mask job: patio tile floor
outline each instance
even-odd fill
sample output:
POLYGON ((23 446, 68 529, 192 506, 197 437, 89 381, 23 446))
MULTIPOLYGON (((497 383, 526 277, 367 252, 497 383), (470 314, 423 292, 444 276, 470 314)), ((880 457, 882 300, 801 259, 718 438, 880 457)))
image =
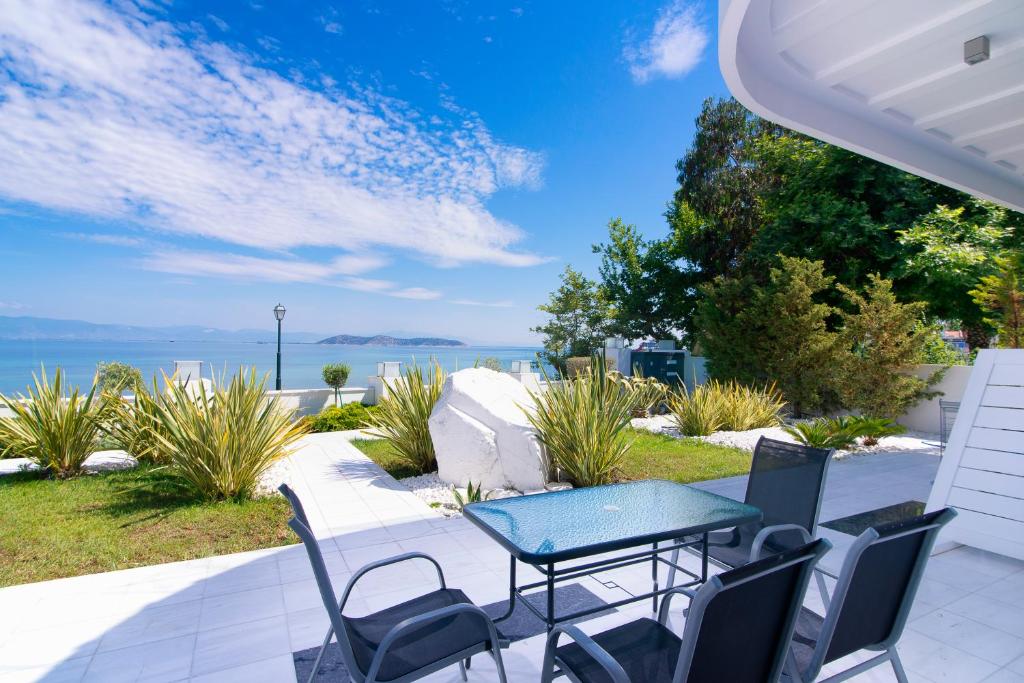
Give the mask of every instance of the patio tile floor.
MULTIPOLYGON (((328 622, 302 547, 291 546, 0 589, 0 683, 31 681, 294 681, 291 653, 320 644, 328 622)), ((506 598, 508 557, 488 538, 463 519, 446 520, 376 467, 337 433, 309 436, 291 460, 292 485, 303 500, 338 591, 354 569, 371 560, 414 549, 431 553, 440 561, 449 580, 481 605, 506 598)), ((1024 563, 968 548, 959 548, 933 557, 900 649, 911 681, 1024 681, 1024 563)), ((925 500, 939 461, 934 455, 905 453, 856 457, 832 464, 821 520, 834 519, 907 500, 925 500)), ((379 609, 436 585, 431 565, 412 563, 371 575, 355 592, 349 607, 355 615, 379 609)), ((649 566, 618 569, 580 582, 607 602, 649 587, 649 566)), ((510 681, 537 681, 545 638, 538 636, 516 643, 503 654, 510 681)), ((593 632, 649 613, 650 603, 645 601, 584 623, 584 631, 593 632)), ((742 499, 745 477, 701 483, 708 490, 742 499)), ((825 559, 835 569, 853 537, 828 529, 820 530, 837 548, 825 559)), ((489 657, 476 657, 470 675, 472 681, 496 681, 489 657)), ((881 666, 853 680, 893 681, 891 670, 881 666)), ((430 676, 433 681, 458 681, 455 668, 430 676)), ((807 606, 821 610, 816 590, 808 592, 807 606)), ((850 661, 827 667, 826 674, 850 665, 850 661)))

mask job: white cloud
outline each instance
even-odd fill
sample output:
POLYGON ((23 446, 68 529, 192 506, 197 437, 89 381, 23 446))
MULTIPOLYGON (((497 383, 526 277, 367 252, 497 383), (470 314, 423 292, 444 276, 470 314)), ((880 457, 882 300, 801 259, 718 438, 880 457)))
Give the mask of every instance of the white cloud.
POLYGON ((376 293, 399 298, 430 300, 441 298, 441 292, 420 287, 402 287, 389 280, 354 277, 360 273, 379 268, 387 263, 386 259, 371 254, 349 254, 338 257, 327 263, 292 258, 285 255, 275 258, 186 250, 169 249, 150 253, 141 259, 138 265, 143 269, 183 276, 217 277, 245 281, 264 281, 288 283, 320 283, 363 292, 376 293))
POLYGON ((13 310, 22 310, 28 307, 18 302, 8 302, 0 301, 0 309, 13 310))
POLYGON ((355 85, 347 93, 320 91, 254 64, 248 56, 223 44, 185 37, 176 27, 136 9, 130 12, 78 0, 6 0, 0 19, 0 187, 0 197, 103 219, 126 220, 168 233, 204 237, 253 248, 280 251, 309 245, 346 251, 401 250, 445 267, 473 262, 529 267, 545 259, 515 249, 524 232, 489 213, 484 202, 502 187, 537 187, 543 159, 536 153, 495 140, 482 121, 471 113, 451 111, 444 121, 424 116, 404 102, 355 85))
POLYGON ((96 233, 64 232, 58 235, 71 240, 88 241, 100 244, 125 247, 137 247, 144 244, 144 240, 131 236, 96 233))
POLYGON ((676 0, 660 11, 650 35, 641 41, 632 41, 624 48, 623 55, 629 65, 631 75, 636 82, 643 83, 659 76, 673 78, 685 75, 699 64, 709 41, 708 31, 697 6, 685 0, 676 0))
POLYGON ((466 306, 502 308, 510 308, 514 307, 514 303, 511 301, 502 301, 488 302, 469 299, 457 299, 450 302, 454 304, 466 306))

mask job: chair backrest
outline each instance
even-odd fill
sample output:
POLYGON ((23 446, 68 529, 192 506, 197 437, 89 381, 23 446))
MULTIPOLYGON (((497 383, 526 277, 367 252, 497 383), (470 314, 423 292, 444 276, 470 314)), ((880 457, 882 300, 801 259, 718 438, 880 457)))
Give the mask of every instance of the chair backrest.
POLYGON ((301 502, 297 495, 287 484, 282 483, 277 489, 289 502, 292 508, 294 516, 307 528, 311 528, 301 502))
POLYGON ((827 540, 819 539, 809 544, 753 562, 713 577, 698 590, 690 606, 683 633, 679 660, 674 678, 675 683, 682 683, 688 680, 711 681, 729 681, 733 683, 775 683, 781 674, 797 617, 814 565, 831 546, 827 540))
POLYGON ((901 635, 936 538, 942 527, 956 516, 955 510, 946 508, 906 520, 868 529, 858 537, 848 552, 827 611, 809 668, 817 675, 823 665, 869 646, 882 649, 895 645, 901 635))
POLYGON ((356 661, 348 636, 348 632, 339 608, 339 604, 318 543, 313 533, 308 526, 294 516, 288 523, 291 528, 300 538, 306 549, 324 606, 327 611, 345 663, 354 680, 362 681, 362 675, 356 661))
MULTIPOLYGON (((763 517, 758 526, 770 526, 780 524, 796 524, 806 529, 814 537, 823 496, 826 474, 834 450, 813 448, 796 444, 778 441, 761 437, 755 448, 744 501, 762 510, 763 517)), ((798 534, 779 534, 772 540, 776 547, 796 547, 804 541, 798 534), (784 542, 778 537, 788 537, 790 541, 784 542)))

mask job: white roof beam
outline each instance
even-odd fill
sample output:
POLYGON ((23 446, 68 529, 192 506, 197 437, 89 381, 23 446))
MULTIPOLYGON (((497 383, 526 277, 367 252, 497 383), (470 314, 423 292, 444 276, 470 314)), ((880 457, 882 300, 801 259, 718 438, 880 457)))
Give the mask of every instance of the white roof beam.
POLYGON ((784 51, 819 33, 824 29, 840 22, 847 17, 863 10, 879 0, 821 0, 817 3, 778 26, 774 27, 773 38, 778 51, 784 51))
POLYGON ((955 122, 971 115, 977 110, 995 104, 1019 94, 1024 93, 1024 83, 952 107, 923 116, 913 121, 914 125, 923 128, 941 127, 950 123, 955 122))
POLYGON ((815 72, 814 79, 826 85, 834 86, 864 71, 885 63, 891 59, 894 53, 904 52, 908 50, 908 43, 920 39, 930 43, 940 38, 930 34, 939 31, 953 32, 957 20, 990 4, 995 0, 972 0, 963 2, 954 9, 927 19, 902 32, 881 41, 875 42, 868 48, 815 72))
POLYGON ((1020 118, 1009 121, 1000 124, 964 134, 952 139, 951 142, 955 145, 963 147, 974 143, 987 137, 993 136, 1018 127, 1024 127, 1024 118, 1020 118))
POLYGON ((1005 160, 1017 153, 1024 151, 1024 143, 1022 143, 1000 149, 1000 150, 991 153, 986 157, 992 161, 996 161, 1005 160))

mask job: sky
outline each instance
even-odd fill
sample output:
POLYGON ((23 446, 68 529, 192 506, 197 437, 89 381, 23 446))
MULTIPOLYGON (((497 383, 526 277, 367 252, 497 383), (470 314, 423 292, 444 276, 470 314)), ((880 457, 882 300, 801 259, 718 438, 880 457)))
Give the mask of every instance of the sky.
POLYGON ((0 247, 5 273, 0 313, 149 326, 196 324, 228 329, 273 327, 273 305, 286 305, 285 329, 339 334, 408 333, 447 336, 484 344, 534 344, 542 304, 568 264, 596 277, 598 261, 590 246, 605 239, 607 221, 619 216, 652 237, 665 234, 664 212, 675 186, 675 163, 691 142, 694 120, 705 97, 728 96, 716 60, 716 3, 692 0, 620 2, 389 2, 374 0, 293 3, 268 0, 97 2, 85 0, 0 0, 0 247))

